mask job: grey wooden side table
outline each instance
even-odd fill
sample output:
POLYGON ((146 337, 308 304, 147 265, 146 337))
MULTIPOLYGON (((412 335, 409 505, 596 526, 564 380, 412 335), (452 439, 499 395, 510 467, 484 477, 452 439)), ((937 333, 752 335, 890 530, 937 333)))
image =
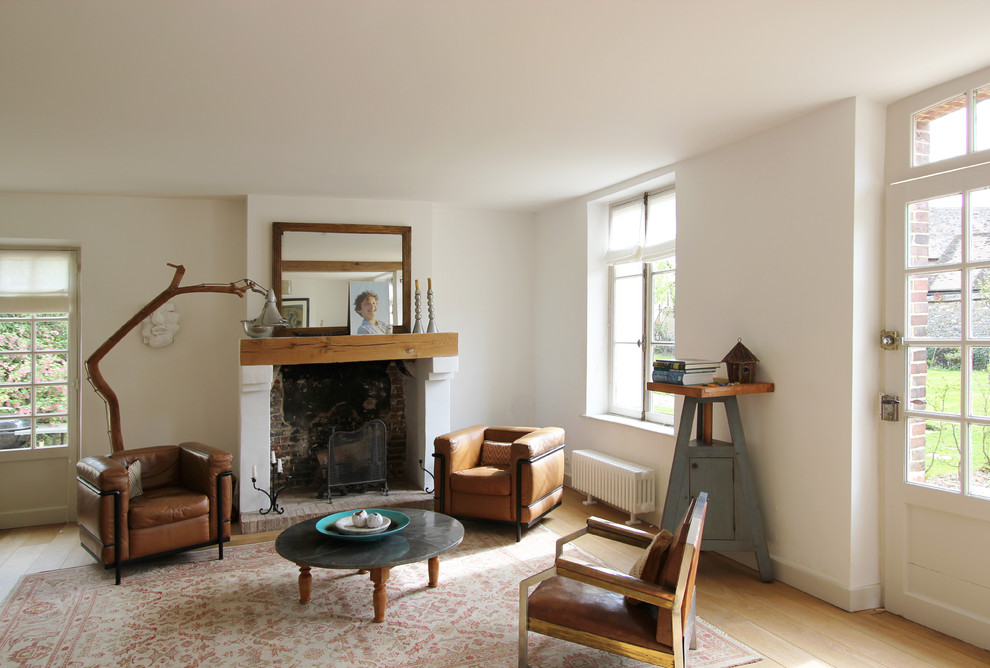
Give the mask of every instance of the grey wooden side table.
POLYGON ((775 391, 773 383, 750 383, 731 385, 699 385, 687 386, 652 382, 647 384, 648 390, 681 395, 685 397, 676 437, 675 449, 660 527, 673 531, 687 507, 690 499, 703 490, 710 494, 701 550, 755 552, 761 580, 767 582, 773 581, 773 571, 767 547, 763 523, 750 468, 745 438, 737 400, 738 395, 767 393, 775 391), (730 429, 731 442, 712 440, 712 406, 717 403, 724 405, 730 429), (691 440, 691 426, 697 415, 697 439, 691 440))

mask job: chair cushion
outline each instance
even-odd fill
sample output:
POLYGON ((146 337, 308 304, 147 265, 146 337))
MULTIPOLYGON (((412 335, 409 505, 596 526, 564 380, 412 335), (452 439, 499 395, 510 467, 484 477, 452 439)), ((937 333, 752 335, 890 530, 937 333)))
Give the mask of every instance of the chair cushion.
POLYGON ((647 548, 630 570, 630 575, 658 585, 660 570, 666 559, 673 537, 671 532, 665 529, 655 535, 647 548))
MULTIPOLYGON (((655 535, 650 544, 630 570, 630 575, 654 584, 660 584, 660 576, 669 554, 673 536, 670 531, 664 529, 655 535)), ((627 596, 627 602, 632 605, 638 605, 642 602, 627 596)))
POLYGON ((130 502, 128 514, 128 528, 136 530, 194 518, 209 514, 209 501, 207 496, 181 487, 160 487, 146 492, 130 502))
POLYGON ((127 469, 129 485, 129 499, 132 499, 143 494, 142 479, 142 468, 140 460, 136 460, 126 467, 127 469))
POLYGON ((497 496, 506 496, 511 494, 511 478, 507 468, 487 467, 483 466, 455 472, 450 475, 450 486, 452 491, 470 494, 497 496))
POLYGON ((482 445, 480 461, 480 466, 503 467, 508 467, 510 463, 511 448, 512 444, 508 442, 500 442, 488 440, 484 440, 482 445))
POLYGON ((528 614, 530 618, 655 650, 671 652, 671 612, 653 605, 632 607, 626 604, 622 595, 560 576, 553 576, 539 584, 529 597, 528 614), (657 642, 658 614, 661 618, 659 626, 663 643, 657 642))

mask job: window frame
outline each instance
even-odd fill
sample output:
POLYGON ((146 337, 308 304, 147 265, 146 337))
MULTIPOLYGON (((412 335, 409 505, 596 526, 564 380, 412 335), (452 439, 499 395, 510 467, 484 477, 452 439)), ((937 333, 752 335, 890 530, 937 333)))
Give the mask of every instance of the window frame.
MULTIPOLYGON (((31 436, 28 447, 13 449, 0 449, 0 460, 13 461, 54 457, 67 457, 72 461, 77 460, 80 450, 80 363, 81 357, 80 342, 78 282, 80 266, 79 249, 68 247, 26 247, 3 245, 0 250, 7 251, 48 253, 53 252, 69 254, 68 289, 68 308, 65 317, 51 318, 38 317, 57 312, 50 310, 35 312, 28 318, 10 318, 4 320, 27 320, 31 322, 31 347, 32 383, 20 385, 32 388, 32 412, 28 417, 31 421, 31 436), (57 414, 37 414, 33 388, 65 384, 67 409, 65 414, 66 424, 65 444, 37 447, 36 442, 36 419, 44 419, 57 414), (65 350, 54 351, 38 350, 35 338, 36 331, 35 322, 55 319, 67 322, 67 346, 65 350), (64 352, 67 356, 67 382, 37 382, 35 378, 35 354, 46 354, 52 352, 64 352)), ((10 312, 23 313, 22 309, 11 309, 10 312)))
POLYGON ((926 495, 952 496, 981 507, 989 500, 986 486, 978 483, 974 474, 973 448, 977 431, 990 429, 990 416, 974 410, 975 375, 986 372, 976 368, 975 351, 986 352, 990 337, 974 329, 977 304, 972 281, 977 272, 990 270, 990 257, 972 255, 975 221, 972 217, 974 194, 990 188, 990 144, 977 145, 977 121, 990 122, 990 116, 978 117, 979 92, 987 106, 990 70, 984 70, 922 92, 897 103, 899 113, 888 115, 888 183, 886 199, 890 225, 897 222, 900 258, 889 257, 897 269, 904 308, 901 316, 903 359, 898 365, 898 382, 905 396, 900 417, 905 426, 897 441, 903 452, 899 462, 899 482, 926 495), (965 153, 931 161, 917 161, 919 148, 917 118, 962 96, 966 99, 965 153), (927 212, 933 203, 958 196, 959 250, 953 257, 939 257, 951 247, 928 248, 933 236, 926 218, 918 218, 918 211, 927 212), (940 304, 958 301, 960 332, 941 329, 927 330, 933 299, 940 304), (953 403, 939 403, 939 394, 928 395, 931 390, 944 387, 936 376, 929 388, 929 372, 937 367, 951 372, 950 390, 958 392, 958 409, 953 403), (954 441, 955 453, 946 447, 947 459, 938 447, 930 449, 927 434, 938 436, 942 430, 959 440, 954 441), (959 274, 958 296, 953 297, 953 285, 934 290, 924 277, 959 274), (928 359, 943 350, 958 354, 958 371, 943 361, 939 366, 928 359), (940 474, 934 463, 935 457, 958 471, 957 479, 940 474), (906 141, 890 141, 891 137, 906 137, 906 141), (946 301, 931 293, 949 295, 946 301), (914 316, 925 315, 923 322, 914 316))
POLYGON ((672 184, 658 189, 646 191, 632 198, 626 198, 609 203, 607 233, 611 239, 613 212, 638 201, 642 210, 639 248, 631 252, 632 257, 623 262, 607 253, 604 261, 608 269, 607 335, 607 412, 612 415, 673 427, 673 402, 670 394, 659 398, 656 393, 647 390, 646 385, 651 378, 654 345, 666 345, 673 352, 674 341, 654 341, 652 324, 656 318, 652 296, 653 278, 658 273, 672 274, 676 293, 676 230, 674 238, 647 249, 650 254, 645 260, 641 258, 649 233, 651 200, 674 197, 676 206, 676 187, 672 184), (640 361, 640 396, 638 408, 617 403, 616 378, 616 351, 618 345, 629 345, 632 341, 617 341, 615 337, 616 305, 616 288, 619 280, 631 280, 636 274, 632 272, 617 277, 616 266, 638 264, 641 295, 640 328, 638 342, 640 361), (655 271, 652 265, 669 259, 673 263, 673 268, 655 271), (670 412, 657 413, 653 408, 660 403, 670 403, 670 412))

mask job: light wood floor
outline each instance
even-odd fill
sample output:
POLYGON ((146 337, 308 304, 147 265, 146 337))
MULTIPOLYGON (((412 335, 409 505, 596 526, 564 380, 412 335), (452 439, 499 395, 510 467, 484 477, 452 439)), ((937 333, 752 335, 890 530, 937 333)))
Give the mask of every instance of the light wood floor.
MULTIPOLYGON (((990 653, 881 610, 849 614, 780 582, 762 583, 754 571, 715 553, 702 553, 698 587, 698 615, 768 658, 755 665, 764 668, 782 666, 798 668, 879 666, 894 668, 933 666, 944 668, 990 666, 990 653)), ((79 546, 76 525, 66 524, 0 531, 0 600, 4 599, 23 574, 84 565, 96 567, 92 558, 79 546)), ((587 516, 595 514, 621 523, 629 515, 600 504, 585 507, 579 494, 568 489, 564 503, 544 520, 544 525, 562 536, 583 526, 587 516)), ((580 547, 617 569, 627 570, 639 555, 635 548, 587 535, 577 541, 580 547)), ((235 532, 231 546, 275 539, 277 532, 243 535, 235 532)))

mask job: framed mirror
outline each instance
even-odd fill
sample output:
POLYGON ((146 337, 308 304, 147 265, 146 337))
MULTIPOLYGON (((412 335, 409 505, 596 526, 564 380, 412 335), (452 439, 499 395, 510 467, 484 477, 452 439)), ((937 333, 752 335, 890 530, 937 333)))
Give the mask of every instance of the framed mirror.
POLYGON ((356 281, 382 283, 382 290, 388 290, 389 314, 378 313, 378 319, 391 325, 393 333, 408 333, 410 329, 411 291, 411 226, 274 222, 273 227, 272 257, 273 261, 272 286, 275 291, 279 310, 291 324, 279 333, 297 335, 321 335, 348 334, 350 318, 359 318, 350 301, 349 286, 356 281))

